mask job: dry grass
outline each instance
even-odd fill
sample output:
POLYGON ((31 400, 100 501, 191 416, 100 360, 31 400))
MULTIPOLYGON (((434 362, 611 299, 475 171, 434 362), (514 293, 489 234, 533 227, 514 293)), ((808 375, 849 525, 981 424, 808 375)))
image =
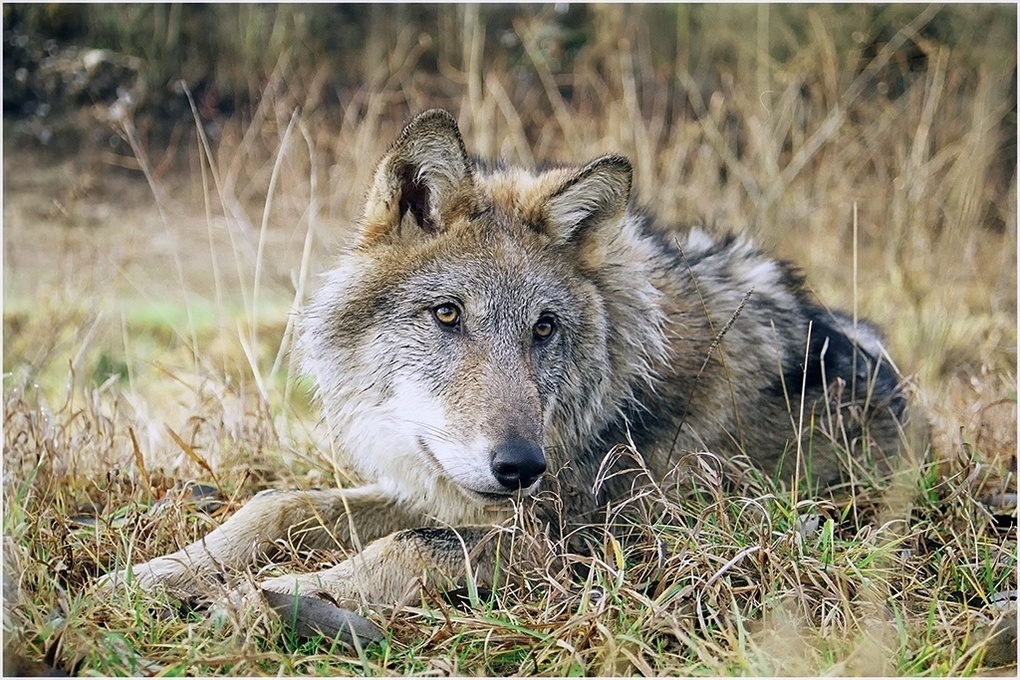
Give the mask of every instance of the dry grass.
MULTIPOLYGON (((680 52, 664 87, 652 60, 650 38, 627 10, 606 6, 597 15, 604 29, 583 49, 573 73, 555 73, 544 23, 520 20, 513 28, 528 61, 512 65, 482 58, 484 22, 470 8, 461 13, 462 60, 432 75, 416 67, 429 45, 408 30, 340 108, 322 105, 324 84, 310 72, 280 64, 251 119, 220 120, 215 145, 194 124, 173 150, 183 171, 154 175, 165 150, 136 148, 142 172, 115 171, 87 158, 55 164, 7 147, 4 180, 4 643, 22 660, 43 660, 90 674, 284 674, 687 675, 861 674, 964 675, 1010 660, 993 631, 1016 612, 1016 174, 1001 150, 1015 144, 1015 42, 1005 65, 969 63, 966 49, 927 41, 925 69, 901 70, 896 50, 932 17, 918 6, 873 54, 841 52, 826 22, 809 12, 806 38, 782 34, 783 61, 749 49, 708 89, 687 72, 680 52), (373 165, 408 114, 435 104, 453 109, 472 151, 517 162, 577 161, 615 150, 635 160, 637 194, 665 221, 753 231, 768 247, 802 267, 821 301, 871 319, 886 330, 890 353, 916 385, 915 405, 932 421, 932 463, 847 499, 801 498, 761 481, 725 492, 710 473, 684 501, 653 494, 606 521, 624 526, 589 557, 557 556, 556 546, 536 546, 541 560, 523 582, 458 610, 436 594, 385 622, 390 639, 364 651, 294 637, 275 620, 253 612, 241 625, 224 624, 135 593, 97 602, 87 587, 97 574, 174 549, 201 536, 260 488, 344 483, 302 384, 290 367, 291 315, 358 213, 373 165), (180 483, 195 480, 218 487, 220 504, 198 504, 180 483)), ((769 36, 769 9, 758 9, 750 36, 769 36)), ((128 120, 118 134, 134 137, 128 120)))

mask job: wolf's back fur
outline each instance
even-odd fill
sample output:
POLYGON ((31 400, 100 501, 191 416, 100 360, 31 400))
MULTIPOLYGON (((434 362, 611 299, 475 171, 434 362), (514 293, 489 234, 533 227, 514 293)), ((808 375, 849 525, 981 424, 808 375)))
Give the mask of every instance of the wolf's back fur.
MULTIPOLYGON (((874 330, 814 303, 793 268, 764 254, 743 237, 714 238, 702 230, 667 230, 630 208, 631 164, 620 156, 604 156, 582 167, 557 168, 535 173, 516 168, 485 169, 470 160, 451 115, 430 110, 408 124, 376 171, 354 246, 343 252, 304 314, 302 350, 306 370, 315 378, 329 429, 352 470, 367 482, 359 489, 263 494, 200 544, 136 568, 143 583, 193 583, 188 574, 248 564, 283 536, 313 545, 379 538, 401 528, 485 526, 510 514, 513 500, 551 490, 565 517, 588 522, 606 501, 624 499, 647 472, 657 481, 669 477, 690 453, 712 452, 725 461, 746 460, 767 475, 809 478, 824 486, 871 471, 885 472, 898 449, 904 398, 874 330), (613 446, 631 441, 647 469, 629 470, 626 458, 606 459, 613 446)), ((416 570, 405 565, 408 546, 453 580, 463 555, 429 532, 400 533, 366 549, 364 569, 349 561, 313 577, 283 577, 263 584, 267 589, 327 592, 338 602, 392 600, 416 570)))

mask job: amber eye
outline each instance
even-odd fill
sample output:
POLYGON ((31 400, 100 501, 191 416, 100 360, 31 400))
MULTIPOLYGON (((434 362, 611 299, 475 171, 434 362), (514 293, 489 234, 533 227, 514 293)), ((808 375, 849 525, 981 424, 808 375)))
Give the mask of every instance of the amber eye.
POLYGON ((435 307, 432 311, 437 321, 444 326, 451 328, 457 328, 460 323, 461 313, 457 306, 449 303, 445 303, 435 307))
POLYGON ((555 320, 551 315, 543 315, 538 320, 533 327, 533 334, 536 340, 545 340, 552 336, 556 329, 555 320))

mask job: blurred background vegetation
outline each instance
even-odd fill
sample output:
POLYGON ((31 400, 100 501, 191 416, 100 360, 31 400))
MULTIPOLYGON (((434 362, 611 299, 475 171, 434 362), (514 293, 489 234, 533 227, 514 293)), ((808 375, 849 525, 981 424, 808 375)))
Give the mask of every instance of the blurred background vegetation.
MULTIPOLYGON (((804 102, 830 107, 903 27, 909 28, 861 94, 863 98, 898 97, 917 80, 926 78, 940 49, 949 51, 952 97, 973 98, 980 78, 991 71, 1009 74, 1011 108, 998 112, 1003 134, 997 153, 1001 171, 1008 173, 1015 165, 1016 87, 1016 8, 1008 5, 948 5, 911 27, 921 8, 917 5, 855 4, 825 5, 587 5, 582 3, 461 5, 399 4, 7 4, 4 6, 4 117, 52 115, 57 85, 41 82, 36 74, 68 48, 106 49, 140 59, 140 79, 133 104, 146 129, 165 140, 175 126, 192 120, 180 83, 187 83, 207 120, 238 116, 251 119, 267 90, 284 88, 297 95, 306 119, 351 120, 351 110, 369 106, 364 93, 388 90, 386 117, 402 120, 425 104, 458 110, 465 95, 474 103, 484 95, 484 78, 505 74, 506 99, 520 117, 521 129, 534 144, 544 121, 562 105, 579 114, 598 116, 607 101, 633 97, 647 118, 659 113, 666 127, 697 116, 716 92, 744 88, 760 94, 763 108, 778 79, 799 78, 804 102), (828 96, 814 102, 810 91, 820 87, 828 96)), ((750 144, 738 134, 725 137, 738 159, 750 144)))
MULTIPOLYGON (((482 68, 515 71, 530 85, 531 60, 525 42, 532 37, 543 61, 555 75, 577 74, 617 56, 622 40, 634 47, 634 70, 642 89, 667 87, 676 106, 685 103, 676 75, 688 74, 708 92, 719 87, 721 79, 768 68, 811 68, 797 59, 820 30, 825 32, 842 71, 858 73, 899 28, 917 15, 917 5, 853 4, 811 6, 735 4, 586 5, 582 3, 461 5, 399 4, 119 4, 8 4, 4 8, 4 113, 14 115, 42 95, 13 73, 71 45, 108 49, 144 59, 147 92, 142 109, 151 114, 169 116, 181 94, 175 83, 186 80, 191 90, 223 112, 249 111, 280 68, 318 92, 308 100, 319 106, 346 104, 352 92, 377 75, 395 49, 408 39, 419 44, 411 65, 414 79, 435 88, 431 95, 454 97, 451 86, 480 59, 482 68), (765 50, 771 64, 761 64, 761 51, 765 50), (435 76, 444 76, 453 82, 435 82, 435 76), (527 25, 529 36, 522 35, 521 24, 527 25)), ((964 68, 1015 68, 1015 8, 999 4, 947 5, 910 35, 875 86, 882 93, 896 93, 925 71, 937 46, 956 50, 964 68)), ((562 95, 569 100, 577 84, 564 80, 562 95)))

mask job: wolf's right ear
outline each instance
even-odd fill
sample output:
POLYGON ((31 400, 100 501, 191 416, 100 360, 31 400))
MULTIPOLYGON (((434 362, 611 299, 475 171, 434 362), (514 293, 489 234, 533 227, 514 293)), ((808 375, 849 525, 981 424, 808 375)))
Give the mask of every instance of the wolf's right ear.
POLYGON ((377 167, 363 217, 362 244, 375 243, 389 236, 401 234, 401 225, 409 214, 417 226, 416 231, 432 234, 443 230, 445 221, 454 210, 473 210, 475 199, 472 165, 455 121, 447 111, 434 109, 420 114, 408 123, 377 167))

